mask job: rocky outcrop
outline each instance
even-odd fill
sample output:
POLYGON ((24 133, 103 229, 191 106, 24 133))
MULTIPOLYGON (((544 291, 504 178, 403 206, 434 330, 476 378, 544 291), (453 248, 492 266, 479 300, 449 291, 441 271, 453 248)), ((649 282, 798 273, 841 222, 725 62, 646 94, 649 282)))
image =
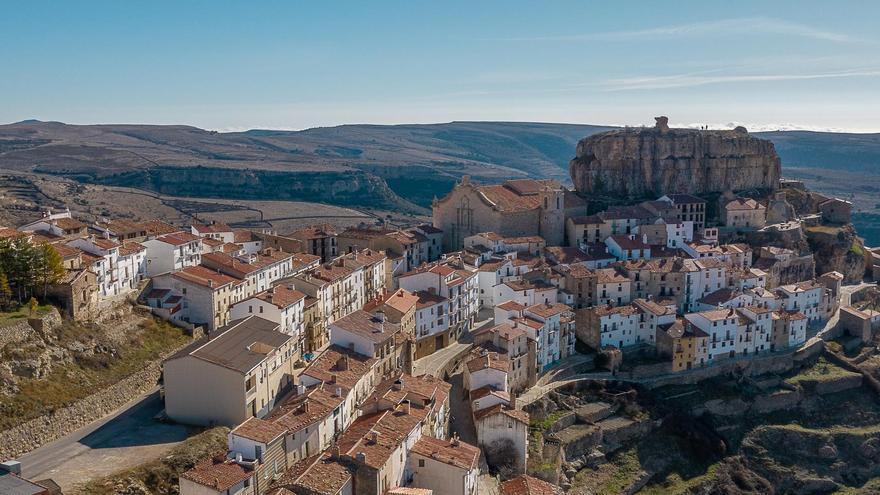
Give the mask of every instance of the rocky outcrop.
POLYGON ((703 194, 716 192, 777 189, 781 165, 772 142, 751 136, 744 128, 726 131, 683 129, 669 129, 665 117, 660 117, 655 128, 631 128, 615 130, 590 136, 578 142, 576 156, 570 163, 570 174, 577 190, 583 193, 632 197, 658 196, 669 193, 703 194))
POLYGON ((829 226, 825 225, 806 228, 807 240, 815 258, 817 273, 826 273, 832 271, 837 271, 843 274, 847 283, 855 283, 863 279, 867 265, 867 251, 861 238, 858 237, 852 225, 848 224, 843 226, 829 226))

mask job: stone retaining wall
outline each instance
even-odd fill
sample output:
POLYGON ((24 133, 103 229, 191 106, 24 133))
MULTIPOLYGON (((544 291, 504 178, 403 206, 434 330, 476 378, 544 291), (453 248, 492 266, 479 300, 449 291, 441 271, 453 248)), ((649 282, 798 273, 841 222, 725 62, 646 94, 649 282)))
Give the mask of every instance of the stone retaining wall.
POLYGON ((33 328, 29 324, 27 320, 21 320, 14 323, 0 327, 0 348, 2 348, 9 344, 18 343, 31 339, 35 332, 33 328))
POLYGON ((62 324, 62 319, 60 314, 57 309, 53 307, 51 311, 36 318, 30 318, 17 320, 12 323, 0 327, 0 348, 12 343, 19 343, 31 339, 35 332, 44 332, 53 330, 62 324))
POLYGON ((117 410, 121 407, 151 390, 156 386, 161 375, 163 358, 146 364, 144 368, 124 379, 71 405, 36 418, 10 429, 0 432, 0 460, 10 459, 49 443, 91 423, 117 410))

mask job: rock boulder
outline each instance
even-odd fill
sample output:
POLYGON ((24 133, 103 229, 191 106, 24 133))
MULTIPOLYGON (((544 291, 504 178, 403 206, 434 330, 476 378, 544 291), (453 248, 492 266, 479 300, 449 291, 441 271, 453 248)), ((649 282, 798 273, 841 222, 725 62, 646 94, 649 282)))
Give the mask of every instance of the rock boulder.
POLYGON ((780 178, 781 164, 772 142, 751 136, 743 127, 732 130, 705 130, 668 128, 666 117, 659 117, 654 128, 631 128, 615 130, 590 136, 578 142, 576 156, 570 163, 570 173, 577 190, 582 193, 621 196, 636 198, 674 193, 704 194, 723 191, 776 190, 780 178))

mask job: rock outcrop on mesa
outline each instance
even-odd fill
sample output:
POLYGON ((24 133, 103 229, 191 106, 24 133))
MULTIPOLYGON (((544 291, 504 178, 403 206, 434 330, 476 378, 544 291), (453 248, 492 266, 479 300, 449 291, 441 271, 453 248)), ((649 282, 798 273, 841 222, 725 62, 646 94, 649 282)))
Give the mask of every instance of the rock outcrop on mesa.
POLYGON ((715 192, 763 189, 777 189, 781 171, 781 163, 772 142, 749 135, 745 128, 739 127, 733 130, 702 130, 669 128, 667 117, 658 117, 654 128, 626 128, 593 135, 583 139, 578 143, 576 156, 570 163, 570 174, 576 189, 582 193, 634 198, 655 197, 670 193, 706 194, 715 192))

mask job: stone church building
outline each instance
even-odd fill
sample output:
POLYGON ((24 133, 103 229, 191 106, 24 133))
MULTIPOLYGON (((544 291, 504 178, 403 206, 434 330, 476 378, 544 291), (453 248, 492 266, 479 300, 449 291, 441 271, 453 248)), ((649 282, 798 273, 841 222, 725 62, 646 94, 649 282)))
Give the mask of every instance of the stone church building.
POLYGON ((548 245, 564 245, 565 221, 566 217, 586 214, 586 202, 575 193, 568 190, 553 180, 520 179, 507 181, 502 184, 476 185, 470 182, 469 176, 465 176, 445 197, 433 201, 433 226, 443 230, 443 246, 446 252, 462 248, 464 238, 477 233, 490 231, 506 237, 539 235, 545 239, 548 245))

